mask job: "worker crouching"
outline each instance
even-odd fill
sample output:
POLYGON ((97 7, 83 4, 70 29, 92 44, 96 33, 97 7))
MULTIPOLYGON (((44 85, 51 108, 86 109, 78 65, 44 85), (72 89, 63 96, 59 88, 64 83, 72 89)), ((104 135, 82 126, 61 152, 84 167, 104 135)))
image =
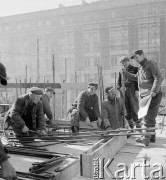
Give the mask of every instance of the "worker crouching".
POLYGON ((41 96, 43 93, 42 89, 41 89, 37 87, 33 87, 30 89, 30 93, 22 95, 16 99, 16 100, 7 114, 6 119, 6 125, 7 127, 11 126, 16 136, 20 136, 29 135, 30 133, 29 129, 30 130, 39 132, 41 134, 45 135, 46 133, 45 128, 46 130, 46 124, 43 111, 43 106, 41 101, 40 100, 41 96))

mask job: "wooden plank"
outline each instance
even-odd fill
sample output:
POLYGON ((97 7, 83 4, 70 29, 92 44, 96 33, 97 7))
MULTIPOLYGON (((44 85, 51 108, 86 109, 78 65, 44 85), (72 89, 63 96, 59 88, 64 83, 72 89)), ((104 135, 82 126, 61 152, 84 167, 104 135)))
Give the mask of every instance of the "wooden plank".
POLYGON ((62 83, 61 85, 61 89, 64 90, 83 90, 87 89, 88 84, 86 83, 62 83))
POLYGON ((102 145, 104 141, 104 139, 101 139, 101 140, 94 144, 91 148, 84 152, 84 154, 91 154, 92 153, 102 145))
POLYGON ((106 161, 113 158, 116 153, 125 145, 127 141, 127 137, 125 136, 116 136, 118 137, 114 137, 105 143, 97 149, 95 149, 91 154, 91 150, 89 154, 87 152, 82 154, 81 157, 81 163, 80 161, 82 168, 82 172, 81 176, 92 178, 93 176, 93 164, 95 159, 99 158, 101 160, 105 159, 106 161))
POLYGON ((59 83, 22 83, 18 85, 15 84, 17 83, 8 83, 7 86, 4 86, 0 85, 1 88, 16 88, 16 86, 20 86, 20 88, 30 88, 34 86, 36 86, 40 88, 53 87, 51 88, 60 89, 61 88, 61 84, 59 83))

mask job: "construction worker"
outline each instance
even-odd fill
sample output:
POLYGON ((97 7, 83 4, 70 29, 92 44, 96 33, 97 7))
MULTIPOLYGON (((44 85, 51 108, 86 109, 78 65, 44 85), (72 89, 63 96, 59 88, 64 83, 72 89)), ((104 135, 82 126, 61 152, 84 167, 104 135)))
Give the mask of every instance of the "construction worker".
MULTIPOLYGON (((124 72, 128 78, 138 81, 139 89, 139 102, 146 96, 150 95, 152 99, 150 103, 149 108, 147 113, 142 119, 142 120, 144 127, 148 128, 155 127, 157 114, 158 114, 159 106, 161 101, 162 95, 161 86, 163 79, 160 69, 158 67, 156 62, 149 60, 148 60, 144 57, 144 53, 143 50, 136 50, 131 57, 131 59, 135 59, 139 64, 139 70, 137 74, 135 75, 132 74, 124 70, 124 72)), ((155 142, 156 138, 155 135, 146 135, 142 137, 135 140, 138 141, 136 142, 142 143, 146 146, 148 146, 150 142, 155 142)))
POLYGON ((107 87, 106 86, 105 92, 107 97, 102 103, 101 115, 102 119, 102 125, 104 129, 113 129, 121 128, 125 125, 127 129, 127 124, 125 119, 123 118, 124 112, 123 106, 123 102, 121 98, 116 96, 116 94, 115 87, 111 86, 107 87))
POLYGON ((50 101, 53 96, 55 93, 54 89, 50 87, 47 87, 44 92, 43 95, 42 95, 40 100, 42 101, 43 105, 43 110, 45 115, 47 116, 48 120, 46 122, 47 124, 51 124, 51 125, 55 124, 53 120, 53 116, 50 105, 50 101))
POLYGON ((46 135, 46 130, 45 132, 46 126, 46 124, 44 115, 43 110, 43 106, 41 100, 40 101, 41 96, 43 93, 42 89, 41 89, 37 87, 33 87, 30 89, 30 93, 22 95, 16 99, 12 106, 9 110, 7 114, 6 121, 7 127, 11 126, 16 135, 18 135, 18 136, 31 134, 29 130, 36 131, 41 134, 46 135))
POLYGON ((81 92, 77 97, 74 103, 70 109, 71 117, 71 121, 72 131, 74 132, 78 132, 79 130, 79 121, 85 121, 87 125, 91 125, 91 122, 96 121, 100 127, 102 121, 100 117, 100 113, 98 103, 98 96, 96 95, 96 91, 98 87, 98 85, 94 83, 89 83, 88 86, 87 90, 81 92))
MULTIPOLYGON (((141 127, 140 121, 142 121, 138 119, 138 111, 139 107, 138 100, 138 85, 137 81, 134 81, 129 79, 124 75, 122 69, 119 73, 117 84, 117 88, 119 91, 122 99, 124 99, 125 105, 126 110, 125 117, 127 120, 131 129, 135 128, 134 127, 135 124, 137 129, 141 127), (124 84, 124 88, 123 86, 124 84)), ((128 72, 132 73, 133 74, 137 74, 138 70, 138 68, 133 66, 130 64, 130 60, 128 57, 124 56, 123 55, 120 59, 120 63, 123 65, 123 69, 124 69, 128 72)))
MULTIPOLYGON (((16 174, 16 172, 14 168, 10 162, 9 159, 9 155, 8 157, 7 152, 2 144, 1 139, 0 142, 0 159, 1 173, 3 178, 8 180, 12 180, 17 179, 16 174)), ((0 63, 0 83, 3 85, 7 85, 7 80, 6 69, 2 63, 0 63)))

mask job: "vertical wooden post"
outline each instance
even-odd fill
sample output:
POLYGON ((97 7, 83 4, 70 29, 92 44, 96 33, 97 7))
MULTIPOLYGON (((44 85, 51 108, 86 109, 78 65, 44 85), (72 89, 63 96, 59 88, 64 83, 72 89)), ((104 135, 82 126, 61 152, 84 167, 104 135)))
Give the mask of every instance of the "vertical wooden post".
POLYGON ((39 72, 40 68, 39 57, 39 39, 37 39, 37 79, 36 84, 38 85, 40 77, 40 70, 39 72))
POLYGON ((15 78, 16 82, 16 97, 18 97, 18 93, 17 82, 17 78, 15 78))
MULTIPOLYGON (((52 56, 52 64, 53 78, 53 83, 55 83, 55 66, 54 57, 54 53, 52 56)), ((55 110, 56 106, 55 105, 55 101, 56 95, 54 95, 53 98, 53 116, 55 121, 55 110)))
POLYGON ((20 80, 20 95, 22 95, 22 90, 21 87, 22 89, 21 85, 22 87, 21 82, 21 78, 20 80))
MULTIPOLYGON (((78 80, 77 77, 77 72, 75 70, 75 82, 76 84, 78 80)), ((77 90, 76 89, 76 99, 78 94, 77 90)))
POLYGON ((27 64, 26 66, 26 73, 25 84, 26 88, 25 86, 25 95, 27 92, 27 64))

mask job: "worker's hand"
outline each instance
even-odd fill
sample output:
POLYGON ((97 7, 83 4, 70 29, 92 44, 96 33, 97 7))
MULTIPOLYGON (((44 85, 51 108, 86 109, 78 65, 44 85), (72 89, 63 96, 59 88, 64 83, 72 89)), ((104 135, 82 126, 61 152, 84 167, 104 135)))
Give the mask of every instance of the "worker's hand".
POLYGON ((87 125, 91 125, 89 124, 91 123, 89 117, 87 117, 86 120, 87 125))
POLYGON ((44 130, 42 130, 40 131, 41 135, 47 135, 46 131, 44 130))
POLYGON ((28 133, 29 129, 26 125, 25 125, 22 130, 23 133, 28 133))
POLYGON ((2 176, 4 179, 11 180, 16 180, 17 178, 16 172, 14 168, 11 164, 9 160, 8 159, 6 160, 2 162, 1 162, 2 176))
POLYGON ((52 120, 51 123, 51 124, 53 127, 57 127, 58 125, 58 124, 56 120, 52 120))
POLYGON ((135 91, 135 95, 133 96, 135 96, 135 100, 138 100, 139 98, 139 91, 135 91))
POLYGON ((102 121, 102 120, 99 116, 97 123, 100 128, 102 121))
POLYGON ((157 93, 153 92, 152 91, 150 95, 152 96, 150 97, 155 97, 157 93))

